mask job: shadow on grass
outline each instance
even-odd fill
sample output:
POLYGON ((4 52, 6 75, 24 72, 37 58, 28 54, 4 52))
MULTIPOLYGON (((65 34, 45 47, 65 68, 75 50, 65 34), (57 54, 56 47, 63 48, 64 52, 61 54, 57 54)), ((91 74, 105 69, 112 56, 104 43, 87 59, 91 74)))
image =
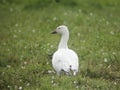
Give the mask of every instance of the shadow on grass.
POLYGON ((105 73, 105 71, 101 72, 102 71, 98 72, 92 71, 89 69, 85 70, 87 71, 81 71, 82 75, 83 76, 93 78, 102 78, 107 80, 120 82, 120 76, 118 76, 115 74, 110 74, 110 73, 106 71, 105 73))

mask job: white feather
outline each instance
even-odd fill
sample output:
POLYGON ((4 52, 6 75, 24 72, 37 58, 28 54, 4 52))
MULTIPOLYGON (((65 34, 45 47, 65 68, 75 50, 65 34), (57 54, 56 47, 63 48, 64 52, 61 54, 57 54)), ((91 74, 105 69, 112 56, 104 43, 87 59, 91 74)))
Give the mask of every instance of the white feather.
POLYGON ((54 32, 59 33, 57 34, 61 34, 61 40, 59 44, 58 49, 53 55, 52 62, 53 67, 59 76, 60 74, 60 73, 62 70, 66 72, 66 73, 70 73, 70 71, 73 71, 73 75, 76 75, 77 71, 78 73, 79 63, 78 56, 77 55, 73 50, 69 49, 67 43, 69 39, 69 32, 67 27, 63 25, 62 25, 58 27, 57 28, 54 32))

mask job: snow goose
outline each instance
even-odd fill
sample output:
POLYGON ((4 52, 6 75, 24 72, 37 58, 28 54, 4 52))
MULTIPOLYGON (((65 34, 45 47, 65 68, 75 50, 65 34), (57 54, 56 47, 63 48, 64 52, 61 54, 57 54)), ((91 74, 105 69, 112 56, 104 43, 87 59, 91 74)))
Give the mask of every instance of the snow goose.
POLYGON ((77 54, 73 51, 74 50, 69 49, 67 43, 69 39, 69 31, 67 27, 68 26, 62 25, 60 26, 58 26, 55 31, 54 31, 50 34, 57 34, 55 33, 61 34, 61 39, 59 44, 58 49, 53 55, 52 60, 52 65, 55 70, 59 76, 60 74, 60 72, 63 71, 67 74, 72 74, 70 73, 72 70, 73 75, 76 75, 77 71, 78 73, 79 63, 77 54))

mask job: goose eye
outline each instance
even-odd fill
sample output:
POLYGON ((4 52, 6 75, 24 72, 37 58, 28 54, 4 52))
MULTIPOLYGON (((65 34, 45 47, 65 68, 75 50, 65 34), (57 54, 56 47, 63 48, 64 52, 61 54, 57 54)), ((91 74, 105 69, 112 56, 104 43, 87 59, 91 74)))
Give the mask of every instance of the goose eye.
POLYGON ((59 27, 58 29, 60 29, 59 27))

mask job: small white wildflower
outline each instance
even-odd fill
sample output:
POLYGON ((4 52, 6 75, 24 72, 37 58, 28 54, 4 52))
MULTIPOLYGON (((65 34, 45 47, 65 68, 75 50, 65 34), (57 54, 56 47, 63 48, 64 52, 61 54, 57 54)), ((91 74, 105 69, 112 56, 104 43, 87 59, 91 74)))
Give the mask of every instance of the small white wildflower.
POLYGON ((80 68, 83 68, 82 64, 81 66, 80 64, 80 68))
POLYGON ((112 35, 114 35, 114 32, 112 31, 109 33, 112 35))
POLYGON ((8 51, 10 51, 9 47, 7 50, 8 51))
POLYGON ((117 53, 113 52, 111 53, 114 55, 117 53))
POLYGON ((21 86, 17 89, 22 90, 22 86, 21 86))
POLYGON ((53 48, 53 45, 49 46, 52 48, 53 48))
POLYGON ((110 24, 107 20, 106 23, 108 26, 110 24))
POLYGON ((118 85, 116 84, 118 83, 114 82, 115 85, 118 85))
POLYGON ((112 66, 110 65, 107 67, 110 68, 112 66))
POLYGON ((103 67, 103 64, 99 64, 100 67, 103 67))
POLYGON ((53 72, 50 70, 48 70, 48 73, 51 74, 53 72))
POLYGON ((68 15, 67 11, 66 13, 65 11, 64 15, 68 15))
POLYGON ((47 46, 51 45, 49 44, 51 43, 47 43, 47 46))
POLYGON ((83 43, 85 43, 85 40, 82 40, 83 43))
POLYGON ((8 85, 7 87, 10 88, 12 86, 8 85))
POLYGON ((55 84, 54 82, 53 86, 57 86, 56 82, 55 84))
POLYGON ((75 84, 78 82, 76 81, 72 82, 75 84))
POLYGON ((107 53, 103 52, 102 54, 105 55, 107 53))
POLYGON ((31 53, 33 53, 33 50, 30 50, 31 53))
POLYGON ((21 55, 21 59, 22 58, 25 56, 21 55))
POLYGON ((50 62, 45 63, 48 65, 49 63, 50 62))
POLYGON ((53 84, 54 82, 52 79, 51 83, 53 84))
POLYGON ((102 18, 102 21, 105 21, 105 18, 102 18))
MULTIPOLYGON (((90 17, 86 17, 87 20, 90 20, 90 17)), ((90 31, 90 30, 89 29, 89 31, 90 31)))
POLYGON ((80 14, 82 11, 81 9, 78 10, 80 14))
POLYGON ((22 82, 21 78, 19 81, 22 82))
POLYGON ((15 26, 18 27, 18 23, 16 23, 15 26))
POLYGON ((13 38, 17 38, 17 35, 13 35, 13 38))
POLYGON ((80 36, 80 33, 76 34, 79 36, 80 36))
POLYGON ((54 73, 56 72, 52 70, 52 73, 54 73))
POLYGON ((104 58, 104 62, 108 62, 107 58, 104 58))
POLYGON ((8 68, 11 68, 11 66, 9 65, 5 66, 8 68))
POLYGON ((6 72, 2 72, 2 75, 6 74, 4 73, 6 72))
POLYGON ((76 90, 77 89, 80 87, 76 86, 76 90))
POLYGON ((25 45, 24 49, 28 48, 26 47, 25 45))
POLYGON ((18 86, 16 85, 14 86, 15 90, 18 90, 18 86))
POLYGON ((26 86, 30 86, 30 83, 27 83, 26 86))
POLYGON ((40 44, 35 44, 35 47, 38 47, 39 45, 40 44))
POLYGON ((47 49, 48 53, 50 50, 51 49, 47 49))
POLYGON ((54 75, 53 77, 52 75, 52 79, 55 79, 54 75))
POLYGON ((37 31, 34 29, 31 31, 34 33, 37 31))
POLYGON ((23 69, 25 69, 25 67, 23 66, 20 67, 23 69))
POLYGON ((21 31, 22 30, 18 30, 19 34, 21 31))
POLYGON ((96 38, 100 38, 98 35, 96 38))
POLYGON ((90 16, 93 16, 93 13, 91 11, 90 16))
POLYGON ((25 61, 24 64, 25 65, 28 63, 25 61))
POLYGON ((13 12, 13 8, 10 8, 10 12, 13 12))
POLYGON ((4 41, 3 45, 5 46, 6 44, 4 41))
POLYGON ((58 19, 55 17, 54 16, 53 21, 56 21, 58 19))

